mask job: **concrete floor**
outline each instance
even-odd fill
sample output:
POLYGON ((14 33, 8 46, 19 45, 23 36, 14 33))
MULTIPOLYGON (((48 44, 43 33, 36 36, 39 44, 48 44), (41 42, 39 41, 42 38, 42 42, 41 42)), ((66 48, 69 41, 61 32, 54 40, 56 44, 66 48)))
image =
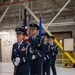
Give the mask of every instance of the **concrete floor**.
MULTIPOLYGON (((1 63, 0 61, 0 75, 13 75, 13 71, 14 67, 12 63, 1 63)), ((57 75, 75 75, 75 68, 68 68, 56 67, 57 71, 57 75)), ((51 74, 52 75, 52 71, 51 74)))

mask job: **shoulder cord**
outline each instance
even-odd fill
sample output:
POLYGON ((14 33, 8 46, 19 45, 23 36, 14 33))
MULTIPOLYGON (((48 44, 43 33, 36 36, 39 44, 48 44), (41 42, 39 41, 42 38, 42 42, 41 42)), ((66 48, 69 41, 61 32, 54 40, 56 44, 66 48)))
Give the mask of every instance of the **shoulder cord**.
POLYGON ((44 37, 43 35, 40 40, 40 44, 42 44, 42 41, 44 37))
POLYGON ((27 57, 28 46, 29 48, 30 44, 29 42, 26 47, 26 55, 27 57))

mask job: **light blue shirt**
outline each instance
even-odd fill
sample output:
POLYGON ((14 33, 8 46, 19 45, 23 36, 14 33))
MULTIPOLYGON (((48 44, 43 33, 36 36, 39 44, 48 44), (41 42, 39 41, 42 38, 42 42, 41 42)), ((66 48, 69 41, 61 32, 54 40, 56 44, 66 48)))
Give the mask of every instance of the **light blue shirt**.
POLYGON ((22 45, 23 40, 19 43, 18 44, 18 48, 19 50, 21 43, 22 45))

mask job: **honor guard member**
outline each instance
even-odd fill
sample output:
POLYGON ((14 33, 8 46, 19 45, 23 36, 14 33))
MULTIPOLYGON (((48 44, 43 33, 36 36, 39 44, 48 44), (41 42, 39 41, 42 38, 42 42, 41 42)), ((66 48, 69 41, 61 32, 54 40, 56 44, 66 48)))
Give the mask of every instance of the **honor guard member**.
POLYGON ((47 56, 48 48, 49 45, 48 40, 49 36, 48 33, 44 33, 42 34, 43 38, 42 43, 45 43, 46 45, 45 50, 46 50, 44 54, 44 58, 43 69, 43 75, 50 75, 50 63, 49 56, 47 56))
POLYGON ((31 36, 29 37, 29 41, 31 44, 33 52, 32 60, 30 61, 31 71, 31 75, 42 75, 43 71, 42 73, 43 69, 43 56, 45 49, 44 47, 46 46, 40 44, 41 37, 39 35, 38 37, 39 26, 36 24, 31 24, 29 25, 30 29, 31 36))
POLYGON ((58 53, 58 48, 56 44, 54 42, 54 37, 52 35, 49 39, 49 41, 48 52, 50 59, 49 57, 50 62, 50 66, 52 70, 53 74, 53 75, 57 75, 56 69, 55 66, 56 56, 58 53))
POLYGON ((48 33, 44 32, 43 34, 42 32, 41 43, 41 44, 44 43, 44 44, 48 43, 48 37, 49 37, 48 33))
POLYGON ((30 69, 29 60, 31 60, 31 53, 30 52, 31 48, 30 44, 25 43, 23 39, 24 39, 26 33, 24 29, 20 28, 16 28, 15 31, 16 31, 17 41, 14 45, 13 43, 12 54, 12 58, 11 58, 13 63, 15 67, 15 74, 18 75, 30 75, 30 69))

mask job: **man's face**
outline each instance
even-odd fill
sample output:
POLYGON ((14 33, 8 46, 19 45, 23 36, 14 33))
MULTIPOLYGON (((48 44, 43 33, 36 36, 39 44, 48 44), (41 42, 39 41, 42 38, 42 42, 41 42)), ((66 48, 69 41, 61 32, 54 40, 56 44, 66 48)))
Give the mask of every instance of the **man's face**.
POLYGON ((53 42, 52 38, 50 41, 49 39, 49 43, 52 44, 53 42))
POLYGON ((38 32, 38 30, 33 28, 31 28, 30 31, 31 35, 36 35, 38 32))
POLYGON ((44 37, 44 42, 48 42, 48 38, 46 37, 44 37))
POLYGON ((24 39, 24 35, 22 34, 16 34, 17 38, 17 41, 20 42, 24 39))

